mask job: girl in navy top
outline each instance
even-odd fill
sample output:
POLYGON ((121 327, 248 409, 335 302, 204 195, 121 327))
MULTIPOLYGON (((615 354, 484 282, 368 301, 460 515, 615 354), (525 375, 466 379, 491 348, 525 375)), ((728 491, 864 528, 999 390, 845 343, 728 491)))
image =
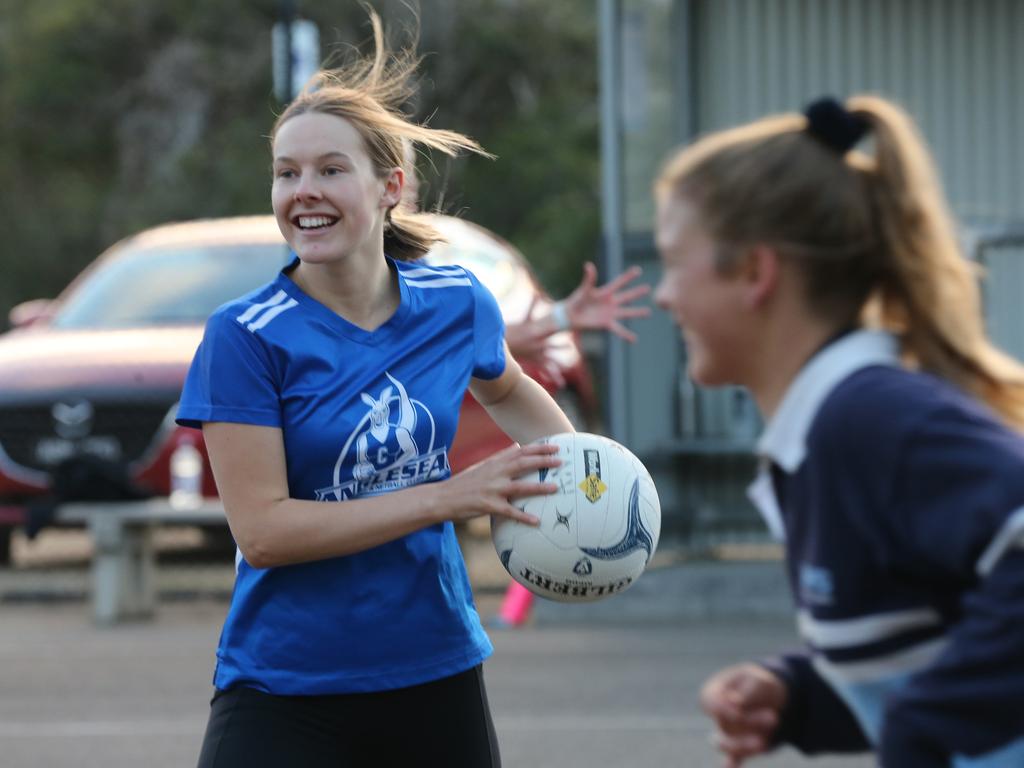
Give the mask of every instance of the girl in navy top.
POLYGON ((558 463, 550 446, 514 446, 452 478, 447 456, 466 387, 513 440, 524 443, 573 428, 548 394, 506 354, 501 316, 493 296, 465 268, 415 263, 438 237, 422 220, 398 207, 404 182, 402 141, 417 142, 450 154, 481 149, 464 135, 413 124, 399 110, 416 58, 386 55, 379 20, 373 15, 377 56, 342 70, 321 73, 280 115, 272 132, 274 213, 296 259, 271 283, 218 309, 211 317, 182 393, 179 423, 202 428, 221 498, 238 548, 236 585, 217 651, 215 693, 200 766, 374 766, 387 765, 488 766, 500 764, 479 665, 493 651, 476 611, 452 522, 492 514, 537 524, 509 499, 556 490, 554 485, 514 479, 558 463))
POLYGON ((1024 766, 1024 440, 1024 369, 985 338, 976 277, 961 255, 931 161, 911 121, 898 107, 880 98, 860 96, 842 104, 828 98, 815 103, 802 115, 783 115, 712 135, 673 156, 657 183, 657 242, 665 269, 654 300, 673 315, 686 341, 690 374, 703 385, 740 384, 749 387, 768 423, 758 447, 762 467, 750 493, 773 531, 783 538, 803 651, 721 670, 704 685, 701 702, 715 723, 717 744, 732 767, 783 742, 809 752, 875 750, 886 768, 937 766, 1007 768, 1024 766), (854 150, 867 135, 871 152, 854 150))

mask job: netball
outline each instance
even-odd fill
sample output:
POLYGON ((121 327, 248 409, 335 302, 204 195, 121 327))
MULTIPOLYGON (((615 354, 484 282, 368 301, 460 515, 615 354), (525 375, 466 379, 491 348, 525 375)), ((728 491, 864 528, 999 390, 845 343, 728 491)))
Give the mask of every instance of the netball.
POLYGON ((537 441, 557 445, 562 466, 539 470, 539 480, 560 486, 555 494, 526 497, 513 501, 515 505, 540 519, 538 528, 507 519, 492 518, 492 540, 502 564, 516 581, 539 596, 562 602, 592 602, 626 591, 643 573, 655 551, 660 535, 661 507, 653 480, 641 461, 622 445, 605 437, 588 433, 561 433, 537 441))

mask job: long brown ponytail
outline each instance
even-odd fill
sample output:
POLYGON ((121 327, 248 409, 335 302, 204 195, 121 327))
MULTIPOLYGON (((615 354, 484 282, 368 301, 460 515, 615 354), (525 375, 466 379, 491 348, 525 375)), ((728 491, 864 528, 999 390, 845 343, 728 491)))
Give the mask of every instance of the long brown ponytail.
POLYGON ((912 363, 948 379, 988 403, 1008 422, 1024 428, 1024 366, 993 346, 985 332, 977 275, 961 252, 947 205, 931 158, 911 119, 900 109, 882 98, 862 96, 848 100, 848 109, 869 122, 874 144, 873 160, 863 171, 883 265, 875 309, 883 326, 901 332, 904 353, 912 363))

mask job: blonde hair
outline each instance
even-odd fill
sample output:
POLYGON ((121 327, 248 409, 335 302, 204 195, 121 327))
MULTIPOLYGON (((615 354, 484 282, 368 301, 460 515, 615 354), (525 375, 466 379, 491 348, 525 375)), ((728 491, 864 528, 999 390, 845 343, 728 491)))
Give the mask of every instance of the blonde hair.
POLYGON ((847 111, 869 124, 874 151, 869 155, 855 150, 841 154, 807 132, 804 115, 782 115, 711 135, 672 156, 656 183, 656 195, 681 195, 698 206, 704 228, 719 245, 718 267, 728 271, 741 248, 757 243, 769 245, 800 266, 810 307, 820 316, 839 325, 875 324, 900 334, 903 356, 909 365, 937 374, 989 404, 1007 423, 1024 428, 1024 367, 991 344, 985 332, 977 276, 959 250, 953 223, 930 155, 912 120, 897 105, 876 96, 856 96, 846 102, 847 111))
MULTIPOLYGON (((395 168, 401 168, 409 173, 402 144, 425 146, 453 156, 464 150, 491 157, 476 141, 458 132, 431 128, 412 121, 400 110, 413 93, 412 78, 421 60, 411 47, 392 53, 386 47, 381 21, 376 13, 369 11, 374 37, 375 49, 372 57, 360 57, 340 67, 321 70, 306 84, 302 91, 277 118, 270 137, 272 141, 283 124, 294 117, 309 113, 329 114, 343 118, 355 127, 364 140, 370 160, 379 177, 383 178, 395 168)), ((427 221, 406 206, 396 205, 387 212, 384 236, 384 250, 395 259, 412 260, 422 257, 441 236, 427 221)))

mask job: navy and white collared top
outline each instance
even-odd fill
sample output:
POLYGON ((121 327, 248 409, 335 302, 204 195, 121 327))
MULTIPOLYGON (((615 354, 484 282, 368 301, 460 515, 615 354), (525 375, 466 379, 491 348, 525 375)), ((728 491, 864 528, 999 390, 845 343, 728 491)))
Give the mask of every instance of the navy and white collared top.
POLYGON ((986 407, 937 377, 901 368, 893 336, 859 330, 839 338, 814 355, 794 380, 757 446, 763 463, 750 493, 774 533, 785 540, 787 566, 806 652, 768 662, 790 682, 790 701, 779 736, 808 752, 876 748, 885 766, 1024 766, 1024 491, 1024 438, 999 422, 986 407))

